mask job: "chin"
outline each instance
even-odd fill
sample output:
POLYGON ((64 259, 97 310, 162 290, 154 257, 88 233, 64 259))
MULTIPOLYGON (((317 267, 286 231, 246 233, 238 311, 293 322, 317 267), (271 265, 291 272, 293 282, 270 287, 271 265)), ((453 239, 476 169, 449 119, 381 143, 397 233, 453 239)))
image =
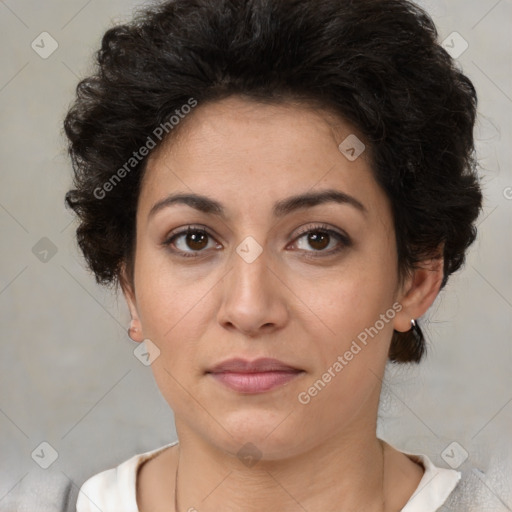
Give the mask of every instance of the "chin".
POLYGON ((276 414, 263 411, 259 412, 254 411, 238 411, 226 417, 219 418, 219 423, 225 428, 220 430, 221 438, 214 441, 220 448, 240 458, 246 451, 249 455, 267 460, 277 460, 291 456, 302 445, 301 437, 296 434, 302 433, 299 425, 295 425, 296 418, 289 417, 286 421, 287 413, 276 414))

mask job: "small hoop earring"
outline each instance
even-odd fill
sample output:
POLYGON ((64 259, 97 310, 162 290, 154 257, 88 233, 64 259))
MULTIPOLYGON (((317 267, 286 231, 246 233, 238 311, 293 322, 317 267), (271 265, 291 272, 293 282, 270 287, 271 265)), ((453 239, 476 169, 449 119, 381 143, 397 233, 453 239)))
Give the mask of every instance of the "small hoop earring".
POLYGON ((423 337, 420 329, 415 319, 411 319, 411 328, 409 332, 411 332, 414 337, 415 341, 419 344, 423 341, 423 337))

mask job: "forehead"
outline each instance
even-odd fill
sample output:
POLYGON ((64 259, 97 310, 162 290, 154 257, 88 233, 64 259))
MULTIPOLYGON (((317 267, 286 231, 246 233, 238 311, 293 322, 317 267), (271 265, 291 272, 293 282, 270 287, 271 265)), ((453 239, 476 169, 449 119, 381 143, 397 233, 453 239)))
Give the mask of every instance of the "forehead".
MULTIPOLYGON (((298 155, 317 149, 322 145, 340 142, 350 135, 356 136, 361 142, 364 138, 357 128, 327 109, 292 100, 275 103, 263 103, 237 96, 232 96, 224 99, 199 105, 181 121, 168 139, 150 156, 150 160, 159 160, 183 146, 195 150, 189 157, 202 154, 207 150, 216 151, 220 150, 227 154, 240 154, 244 151, 257 150, 262 157, 272 159, 288 149, 293 149, 294 155, 298 155)), ((368 160, 369 150, 360 155, 363 160, 368 160)))
POLYGON ((340 143, 353 136, 362 143, 363 136, 348 123, 326 111, 292 103, 276 104, 265 104, 233 97, 199 106, 184 119, 178 130, 149 157, 141 191, 140 206, 146 214, 154 203, 174 191, 229 198, 232 204, 269 206, 282 198, 320 188, 335 188, 349 194, 372 198, 378 192, 371 168, 369 150, 365 149, 357 159, 350 161, 339 149, 340 143))

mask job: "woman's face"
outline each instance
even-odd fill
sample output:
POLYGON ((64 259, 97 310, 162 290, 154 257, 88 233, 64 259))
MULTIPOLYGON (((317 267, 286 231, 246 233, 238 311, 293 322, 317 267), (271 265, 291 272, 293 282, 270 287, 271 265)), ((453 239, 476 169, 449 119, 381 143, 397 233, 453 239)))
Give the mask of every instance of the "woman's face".
POLYGON ((151 365, 159 388, 173 410, 179 435, 187 432, 234 454, 248 441, 257 446, 267 459, 283 457, 349 433, 374 432, 382 376, 394 326, 406 330, 411 317, 401 310, 394 229, 389 202, 372 175, 366 150, 355 160, 361 145, 352 152, 354 130, 349 126, 323 113, 299 106, 268 106, 233 97, 197 107, 183 122, 179 136, 150 155, 138 203, 133 295, 127 294, 132 316, 141 331, 140 339, 149 339, 161 352, 151 365), (242 379, 250 387, 234 388, 208 370, 229 358, 249 359, 275 358, 301 372, 274 375, 278 381, 284 374, 283 383, 265 391, 242 379), (328 190, 339 194, 338 200, 289 201, 296 196, 320 194, 328 190), (187 203, 168 199, 177 194, 201 196, 205 200, 187 203), (337 146, 351 135, 344 153, 337 146), (185 234, 188 226, 206 231, 185 234))

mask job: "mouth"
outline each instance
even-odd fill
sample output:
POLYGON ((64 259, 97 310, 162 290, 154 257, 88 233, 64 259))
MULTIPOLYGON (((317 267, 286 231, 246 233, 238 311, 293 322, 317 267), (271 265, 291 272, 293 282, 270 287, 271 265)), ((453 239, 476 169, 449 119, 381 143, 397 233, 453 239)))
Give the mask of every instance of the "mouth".
POLYGON ((272 390, 285 385, 299 376, 305 373, 304 370, 294 367, 275 359, 265 358, 258 359, 251 362, 240 358, 236 358, 225 361, 206 371, 205 373, 232 390, 243 393, 260 393, 272 390))

